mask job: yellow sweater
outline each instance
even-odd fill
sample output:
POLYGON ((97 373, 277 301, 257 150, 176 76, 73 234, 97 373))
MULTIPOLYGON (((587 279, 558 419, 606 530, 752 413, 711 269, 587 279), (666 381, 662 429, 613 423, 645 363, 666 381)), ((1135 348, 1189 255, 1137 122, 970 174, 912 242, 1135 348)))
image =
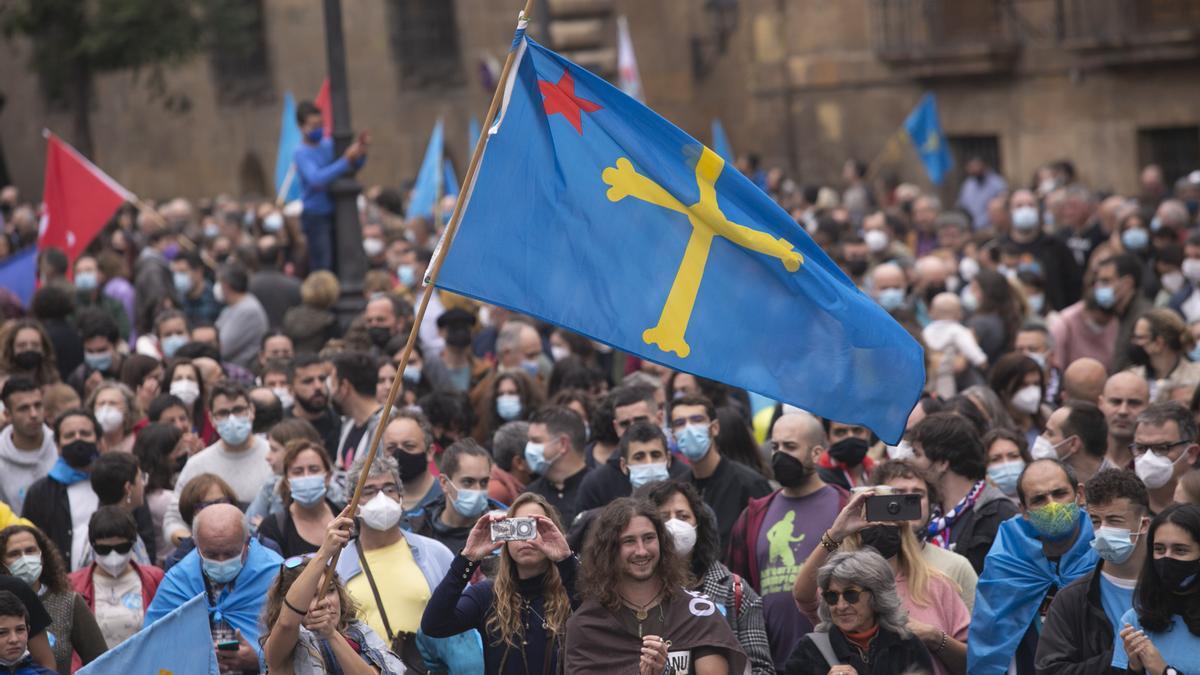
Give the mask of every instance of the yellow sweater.
POLYGON ((25 519, 18 517, 6 503, 0 501, 0 531, 12 525, 20 525, 33 526, 33 523, 25 519))

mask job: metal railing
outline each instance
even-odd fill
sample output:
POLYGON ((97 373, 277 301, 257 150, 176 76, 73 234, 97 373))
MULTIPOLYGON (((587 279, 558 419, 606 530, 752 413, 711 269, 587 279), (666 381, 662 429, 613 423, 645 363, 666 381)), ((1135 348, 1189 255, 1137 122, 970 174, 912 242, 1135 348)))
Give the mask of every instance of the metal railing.
POLYGON ((1068 44, 1117 47, 1131 45, 1186 41, 1193 39, 1200 34, 1200 0, 1061 0, 1062 4, 1062 35, 1068 44))

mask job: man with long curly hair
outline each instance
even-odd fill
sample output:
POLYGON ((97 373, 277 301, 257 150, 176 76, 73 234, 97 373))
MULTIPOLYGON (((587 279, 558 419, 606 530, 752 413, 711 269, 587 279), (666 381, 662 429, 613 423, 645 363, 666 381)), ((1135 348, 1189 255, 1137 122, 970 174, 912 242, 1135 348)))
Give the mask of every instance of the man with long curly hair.
POLYGON ((606 506, 593 526, 586 546, 580 588, 583 602, 568 621, 565 648, 565 671, 574 675, 605 672, 659 675, 665 672, 692 672, 702 675, 723 675, 743 672, 747 658, 715 603, 703 594, 687 590, 690 586, 688 573, 655 506, 644 500, 621 498, 606 506))

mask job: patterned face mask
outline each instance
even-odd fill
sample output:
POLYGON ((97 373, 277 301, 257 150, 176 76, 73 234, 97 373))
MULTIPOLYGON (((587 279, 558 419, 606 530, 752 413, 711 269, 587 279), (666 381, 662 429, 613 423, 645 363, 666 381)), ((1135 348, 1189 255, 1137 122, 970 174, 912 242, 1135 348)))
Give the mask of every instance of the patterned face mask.
POLYGON ((1075 502, 1065 503, 1051 502, 1044 506, 1029 510, 1025 516, 1033 526, 1044 539, 1051 541, 1061 540, 1069 536, 1074 532, 1079 520, 1080 510, 1075 502))

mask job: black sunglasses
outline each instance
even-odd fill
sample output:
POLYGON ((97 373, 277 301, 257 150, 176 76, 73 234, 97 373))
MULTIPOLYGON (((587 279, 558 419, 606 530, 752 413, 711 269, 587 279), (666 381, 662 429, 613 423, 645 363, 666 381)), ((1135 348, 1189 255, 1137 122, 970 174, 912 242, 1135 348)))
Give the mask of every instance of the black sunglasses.
POLYGON ((844 598, 848 604, 852 605, 857 603, 863 594, 869 592, 865 590, 857 590, 851 589, 843 592, 831 591, 825 591, 820 595, 828 606, 832 607, 837 605, 840 598, 844 598))
POLYGON ((93 544, 93 549, 96 554, 100 556, 107 555, 115 551, 115 552, 123 555, 130 552, 133 546, 133 542, 123 542, 125 543, 115 545, 93 544))

